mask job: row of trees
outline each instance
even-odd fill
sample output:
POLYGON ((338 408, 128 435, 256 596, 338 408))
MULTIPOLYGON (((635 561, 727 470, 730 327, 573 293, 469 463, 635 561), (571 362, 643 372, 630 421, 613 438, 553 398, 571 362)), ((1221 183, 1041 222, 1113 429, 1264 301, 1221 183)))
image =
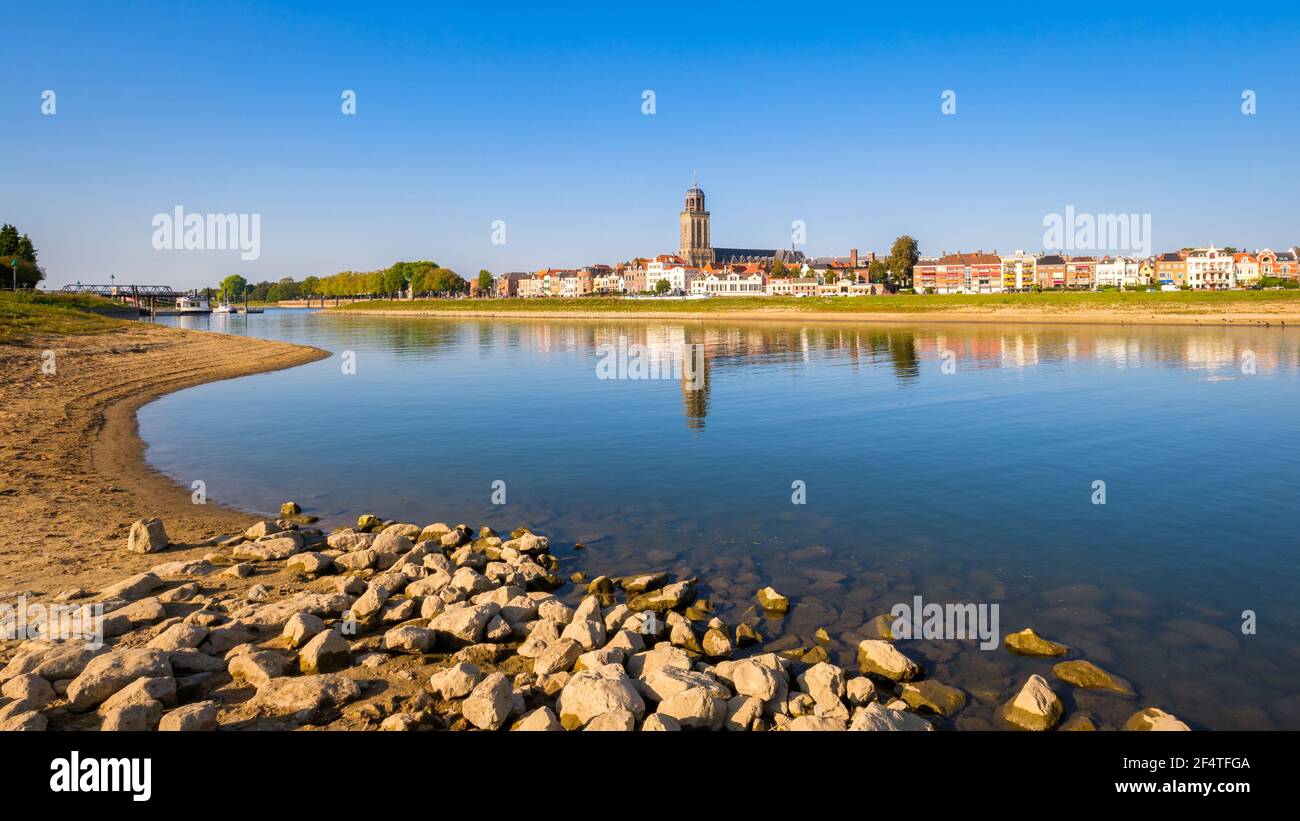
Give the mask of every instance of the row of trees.
MULTIPOLYGON (((301 299, 311 297, 366 297, 395 298, 408 292, 417 297, 438 297, 458 295, 469 291, 469 283, 452 269, 445 268, 432 261, 402 261, 383 269, 365 272, 345 271, 322 277, 308 276, 299 281, 287 276, 275 282, 267 281, 251 284, 242 276, 235 274, 226 277, 214 291, 224 293, 228 299, 243 300, 245 293, 250 301, 272 301, 301 299)), ((482 292, 491 291, 493 278, 490 272, 481 270, 476 280, 482 292)))
POLYGON ((0 282, 8 286, 12 283, 15 272, 18 287, 33 288, 44 278, 44 271, 37 266, 38 254, 27 233, 20 234, 14 225, 5 223, 0 229, 0 282))

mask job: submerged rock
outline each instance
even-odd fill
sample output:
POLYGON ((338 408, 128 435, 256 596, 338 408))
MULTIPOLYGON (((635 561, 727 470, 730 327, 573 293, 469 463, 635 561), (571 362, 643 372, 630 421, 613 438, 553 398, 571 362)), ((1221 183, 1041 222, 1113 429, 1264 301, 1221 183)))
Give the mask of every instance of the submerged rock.
POLYGON ((1113 676, 1086 660, 1073 660, 1055 664, 1052 669, 1054 676, 1077 687, 1089 689, 1105 690, 1128 696, 1134 695, 1131 687, 1125 682, 1113 676))
POLYGON ((1029 627, 1021 631, 1005 636, 1004 643, 1009 651, 1020 655, 1053 657, 1065 655, 1070 649, 1066 646, 1043 638, 1029 627))
POLYGON ((929 679, 902 684, 901 698, 912 708, 918 710, 927 710, 943 716, 948 716, 962 708, 966 702, 965 693, 960 689, 929 679))
POLYGON ((781 614, 788 612, 790 605, 788 597, 779 594, 773 587, 769 586, 759 590, 756 595, 758 602, 767 612, 781 614))

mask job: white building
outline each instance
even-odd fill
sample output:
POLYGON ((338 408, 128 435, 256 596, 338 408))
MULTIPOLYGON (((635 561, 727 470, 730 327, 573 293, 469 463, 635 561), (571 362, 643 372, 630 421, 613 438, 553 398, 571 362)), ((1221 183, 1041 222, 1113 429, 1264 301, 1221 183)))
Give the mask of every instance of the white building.
POLYGON ((1252 253, 1240 252, 1233 255, 1233 269, 1238 285, 1245 287, 1258 283, 1260 276, 1259 258, 1252 253))
POLYGON ((1026 291, 1031 289, 1037 284, 1036 277, 1036 257, 1021 250, 1016 250, 1014 254, 1001 257, 1002 267, 1002 290, 1026 291))
POLYGON ((798 296, 802 297, 817 296, 819 284, 818 278, 805 276, 797 278, 773 278, 769 280, 767 287, 767 295, 778 296, 798 296))
POLYGON ((656 291, 659 281, 667 281, 669 292, 691 293, 691 282, 700 275, 699 269, 686 267, 684 263, 677 257, 662 256, 646 264, 646 284, 647 290, 656 291))
POLYGON ((1186 282, 1193 290, 1219 290, 1236 287, 1235 269, 1233 255, 1211 246, 1193 251, 1186 257, 1187 273, 1186 282))
POLYGON ((1143 284, 1140 272, 1141 265, 1139 260, 1122 256, 1113 258, 1105 257, 1097 263, 1095 275, 1095 283, 1097 287, 1133 287, 1143 284))
POLYGON ((722 296, 766 296, 766 277, 760 272, 746 274, 734 272, 710 272, 691 280, 690 293, 699 295, 722 296))

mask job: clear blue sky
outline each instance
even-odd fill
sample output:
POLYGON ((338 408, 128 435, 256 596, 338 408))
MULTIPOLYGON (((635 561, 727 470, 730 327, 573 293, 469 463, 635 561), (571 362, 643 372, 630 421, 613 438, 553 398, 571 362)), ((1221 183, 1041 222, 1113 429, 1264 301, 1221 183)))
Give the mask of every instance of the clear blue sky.
POLYGON ((716 246, 788 247, 791 220, 805 220, 810 254, 882 250, 901 232, 916 235, 923 251, 1041 249, 1044 215, 1065 210, 1151 213, 1156 250, 1206 243, 1278 248, 1300 243, 1300 12, 1283 4, 1126 4, 1110 12, 1095 4, 956 5, 601 3, 565 11, 502 2, 372 7, 365 3, 6 3, 2 10, 11 32, 0 58, 0 154, 4 159, 0 217, 32 235, 51 285, 107 279, 197 287, 237 272, 255 280, 381 267, 399 259, 432 259, 466 273, 607 262, 677 250, 677 213, 694 169, 708 197, 716 246), (246 263, 234 252, 155 251, 151 218, 178 205, 192 212, 260 213, 262 256, 246 263), (358 93, 356 117, 339 112, 343 89, 358 93), (41 116, 41 92, 57 92, 57 115, 41 116), (1245 88, 1257 92, 1258 115, 1240 113, 1245 88), (957 115, 942 116, 940 94, 957 92, 957 115), (506 220, 507 244, 491 244, 491 222, 506 220), (657 92, 657 114, 640 114, 644 89, 657 92))

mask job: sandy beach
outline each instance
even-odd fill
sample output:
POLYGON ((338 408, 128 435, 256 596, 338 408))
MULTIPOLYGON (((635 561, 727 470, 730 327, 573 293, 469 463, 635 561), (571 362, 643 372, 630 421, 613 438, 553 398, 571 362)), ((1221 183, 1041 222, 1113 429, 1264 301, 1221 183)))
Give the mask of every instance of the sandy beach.
POLYGON ((165 516, 170 537, 178 544, 196 543, 219 533, 235 533, 248 526, 249 515, 213 503, 193 505, 188 491, 150 468, 143 459, 144 446, 136 431, 136 410, 158 396, 201 383, 290 367, 327 356, 326 352, 301 346, 224 334, 197 332, 137 324, 116 332, 87 336, 36 337, 22 345, 0 345, 0 466, 0 513, 7 524, 7 538, 0 546, 0 591, 48 591, 79 586, 92 588, 157 563, 156 557, 130 554, 121 549, 132 522, 142 517, 165 516), (43 352, 54 351, 55 375, 42 374, 43 352))

